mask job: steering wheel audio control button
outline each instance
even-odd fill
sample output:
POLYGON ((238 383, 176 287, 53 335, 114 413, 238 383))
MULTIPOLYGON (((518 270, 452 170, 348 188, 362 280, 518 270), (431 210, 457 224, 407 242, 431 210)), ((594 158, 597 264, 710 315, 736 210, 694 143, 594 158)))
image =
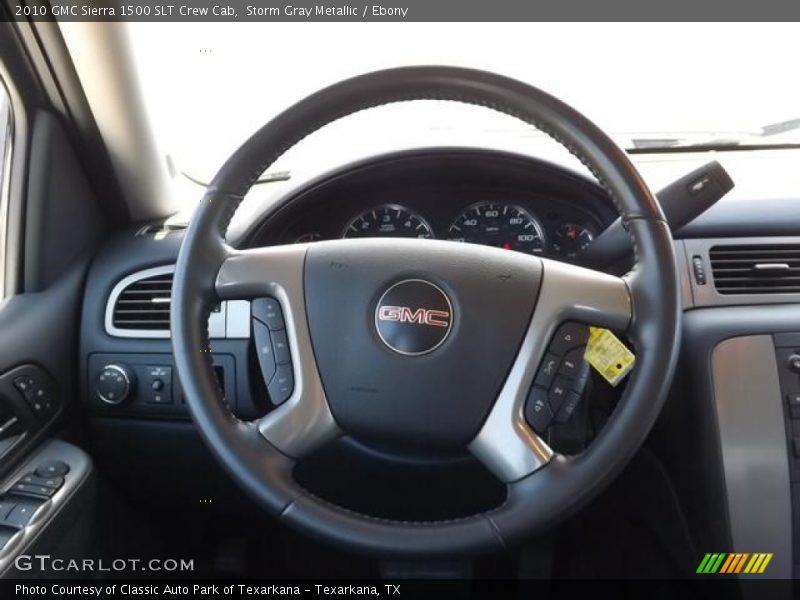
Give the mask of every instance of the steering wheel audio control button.
POLYGON ((566 397, 570 387, 570 381, 564 378, 559 376, 554 381, 548 393, 548 401, 552 412, 555 414, 558 410, 566 397))
POLYGON ((558 423, 566 423, 576 411, 581 400, 581 395, 571 390, 567 395, 565 400, 555 414, 555 421, 558 423))
POLYGON ((536 377, 535 384, 546 388, 549 388, 559 369, 560 357, 557 355, 548 352, 543 360, 536 377))
POLYGON ((558 329, 549 347, 550 352, 561 355, 577 347, 585 346, 589 338, 589 332, 587 327, 582 324, 572 322, 568 322, 561 325, 558 329))
POLYGON ((575 379, 579 374, 584 364, 588 365, 583 358, 585 347, 582 346, 569 351, 564 357, 558 372, 558 374, 569 379, 575 379))
POLYGON ((524 411, 526 420, 531 427, 539 434, 543 434, 547 429, 553 419, 553 415, 548 400, 548 393, 547 389, 537 386, 533 386, 529 392, 524 411))

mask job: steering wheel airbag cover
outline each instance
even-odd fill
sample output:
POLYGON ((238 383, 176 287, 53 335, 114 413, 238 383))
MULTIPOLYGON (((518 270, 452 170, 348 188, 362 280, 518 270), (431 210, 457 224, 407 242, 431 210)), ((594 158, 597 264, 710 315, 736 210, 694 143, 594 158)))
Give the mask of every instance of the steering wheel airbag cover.
MULTIPOLYGON (((542 265, 522 254, 465 244, 396 239, 346 242, 334 244, 316 244, 308 249, 305 268, 307 313, 314 349, 330 408, 336 420, 345 431, 361 440, 414 448, 464 448, 476 436, 498 394, 522 342, 537 297, 542 265), (450 298, 451 332, 441 345, 423 356, 406 356, 391 350, 381 341, 375 326, 376 305, 383 292, 402 281, 429 281, 450 298)), ((439 328, 416 323, 402 325, 411 333, 439 328)), ((424 302, 409 300, 405 303, 413 312, 426 306, 424 302)))

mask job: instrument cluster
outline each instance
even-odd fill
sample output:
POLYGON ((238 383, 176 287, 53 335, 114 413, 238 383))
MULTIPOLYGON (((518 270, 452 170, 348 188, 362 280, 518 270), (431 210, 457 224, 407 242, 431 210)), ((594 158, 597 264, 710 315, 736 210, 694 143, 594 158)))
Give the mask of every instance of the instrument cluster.
MULTIPOLYGON (((437 228, 432 225, 431 218, 401 203, 377 203, 359 211, 346 220, 339 236, 343 238, 392 237, 430 239, 440 239, 491 246, 536 255, 554 255, 567 260, 575 260, 596 234, 596 228, 586 223, 586 219, 562 220, 553 227, 549 227, 528 207, 520 203, 503 201, 481 200, 463 207, 454 217, 445 222, 437 218, 437 228)), ((302 231, 289 241, 301 243, 333 237, 317 231, 302 231)))

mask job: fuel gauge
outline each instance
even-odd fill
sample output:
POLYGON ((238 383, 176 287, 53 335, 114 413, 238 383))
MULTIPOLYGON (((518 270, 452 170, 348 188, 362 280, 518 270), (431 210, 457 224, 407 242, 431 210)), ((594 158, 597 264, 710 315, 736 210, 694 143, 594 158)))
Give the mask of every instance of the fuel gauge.
POLYGON ((557 228, 553 235, 552 248, 555 253, 567 259, 575 259, 591 242, 594 237, 593 233, 588 229, 580 225, 572 223, 564 223, 557 228))

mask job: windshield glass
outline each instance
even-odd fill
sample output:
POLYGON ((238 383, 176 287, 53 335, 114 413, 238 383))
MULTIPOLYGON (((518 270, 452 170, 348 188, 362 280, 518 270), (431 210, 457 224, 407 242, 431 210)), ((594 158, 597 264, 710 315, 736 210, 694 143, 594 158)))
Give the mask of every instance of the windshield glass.
MULTIPOLYGON (((800 78, 786 68, 788 57, 797 55, 797 42, 789 24, 560 24, 392 23, 363 25, 358 23, 315 23, 189 24, 131 23, 129 29, 141 84, 160 144, 180 171, 207 183, 225 159, 245 139, 272 116, 304 96, 338 80, 375 69, 412 64, 449 64, 490 70, 524 80, 568 102, 613 135, 624 148, 643 150, 800 144, 800 78)), ((314 158, 340 162, 346 155, 423 143, 476 144, 528 150, 540 142, 539 133, 526 125, 483 109, 430 102, 394 106, 352 117, 321 136, 323 141, 303 150, 314 158)), ((294 150, 271 169, 295 169, 303 162, 294 150)))

